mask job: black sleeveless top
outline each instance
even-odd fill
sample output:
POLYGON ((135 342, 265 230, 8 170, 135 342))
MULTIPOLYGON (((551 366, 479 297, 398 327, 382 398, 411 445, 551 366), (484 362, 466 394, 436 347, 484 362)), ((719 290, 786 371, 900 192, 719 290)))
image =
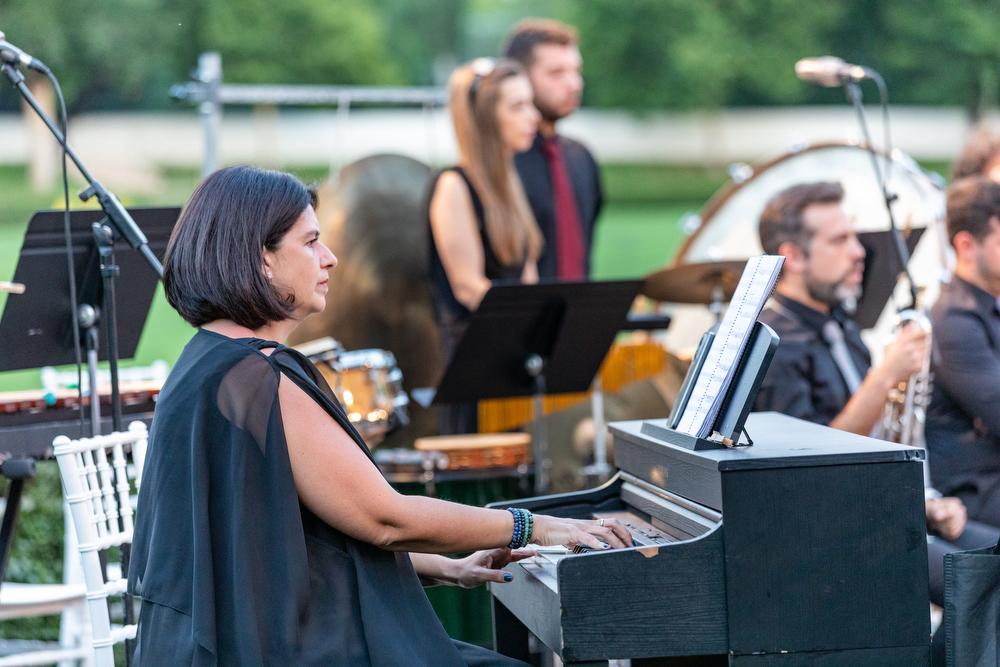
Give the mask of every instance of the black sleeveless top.
POLYGON ((455 298, 444 267, 436 247, 430 226, 429 213, 430 202, 436 189, 437 183, 442 173, 452 171, 461 176, 467 187, 472 201, 483 251, 485 276, 495 284, 508 283, 520 283, 525 264, 524 260, 514 265, 503 265, 493 251, 485 226, 484 208, 478 193, 462 168, 457 165, 443 170, 432 180, 427 199, 427 211, 430 257, 430 279, 435 316, 442 329, 447 348, 450 334, 456 333, 455 328, 462 329, 470 316, 470 311, 455 298))
MULTIPOLYGON (((129 577, 129 592, 142 598, 136 653, 138 665, 465 665, 479 661, 447 637, 424 592, 407 553, 386 551, 353 538, 325 523, 299 502, 288 456, 278 398, 279 379, 285 375, 329 413, 370 459, 371 454, 316 368, 299 353, 274 342, 256 339, 234 339, 201 329, 186 346, 159 395, 139 498, 129 577), (260 352, 265 348, 276 348, 270 356, 260 352)), ((505 663, 502 657, 485 651, 486 662, 505 663)))

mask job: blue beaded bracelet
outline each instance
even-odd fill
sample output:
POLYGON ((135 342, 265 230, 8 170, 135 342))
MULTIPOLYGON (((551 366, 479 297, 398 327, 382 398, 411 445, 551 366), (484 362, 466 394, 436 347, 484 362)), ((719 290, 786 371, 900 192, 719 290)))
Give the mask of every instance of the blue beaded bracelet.
POLYGON ((510 549, 523 548, 530 542, 533 532, 533 516, 529 511, 521 508, 514 508, 508 507, 507 510, 513 515, 514 523, 512 538, 508 546, 510 549))

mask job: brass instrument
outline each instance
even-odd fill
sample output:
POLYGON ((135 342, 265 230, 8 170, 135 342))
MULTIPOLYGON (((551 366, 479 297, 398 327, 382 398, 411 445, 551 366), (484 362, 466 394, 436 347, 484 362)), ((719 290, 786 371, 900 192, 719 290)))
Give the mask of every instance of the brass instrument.
POLYGON ((910 308, 899 313, 895 329, 897 332, 907 326, 917 326, 926 332, 928 339, 927 350, 920 371, 910 376, 907 381, 892 388, 887 395, 878 431, 879 438, 901 444, 919 447, 924 447, 924 429, 927 408, 930 402, 932 385, 930 368, 932 325, 925 312, 910 308))

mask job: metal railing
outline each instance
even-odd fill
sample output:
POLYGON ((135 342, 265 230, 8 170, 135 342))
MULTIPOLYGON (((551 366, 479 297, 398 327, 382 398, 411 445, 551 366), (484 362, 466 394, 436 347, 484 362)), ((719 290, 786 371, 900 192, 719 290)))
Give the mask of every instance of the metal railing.
POLYGON ((403 106, 420 106, 426 111, 447 105, 447 93, 444 88, 428 87, 350 86, 322 85, 252 85, 223 83, 222 62, 220 53, 208 52, 200 55, 197 68, 190 81, 170 87, 170 96, 176 100, 197 105, 201 119, 203 142, 202 175, 207 175, 217 169, 222 116, 225 105, 271 106, 334 106, 337 111, 337 126, 341 129, 345 128, 352 106, 360 104, 403 106))

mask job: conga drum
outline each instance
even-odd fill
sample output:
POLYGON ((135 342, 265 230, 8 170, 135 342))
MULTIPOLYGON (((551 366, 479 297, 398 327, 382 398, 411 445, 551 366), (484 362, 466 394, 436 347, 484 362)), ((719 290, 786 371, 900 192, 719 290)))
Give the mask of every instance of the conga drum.
MULTIPOLYGON (((532 456, 530 435, 523 433, 501 433, 440 436, 419 438, 414 443, 414 449, 375 449, 374 454, 387 479, 402 493, 432 495, 446 500, 481 507, 490 502, 530 495, 532 484, 531 470, 532 456)), ((485 586, 470 589, 443 586, 427 589, 427 594, 441 621, 452 637, 482 645, 490 645, 492 641, 491 598, 485 586)))

